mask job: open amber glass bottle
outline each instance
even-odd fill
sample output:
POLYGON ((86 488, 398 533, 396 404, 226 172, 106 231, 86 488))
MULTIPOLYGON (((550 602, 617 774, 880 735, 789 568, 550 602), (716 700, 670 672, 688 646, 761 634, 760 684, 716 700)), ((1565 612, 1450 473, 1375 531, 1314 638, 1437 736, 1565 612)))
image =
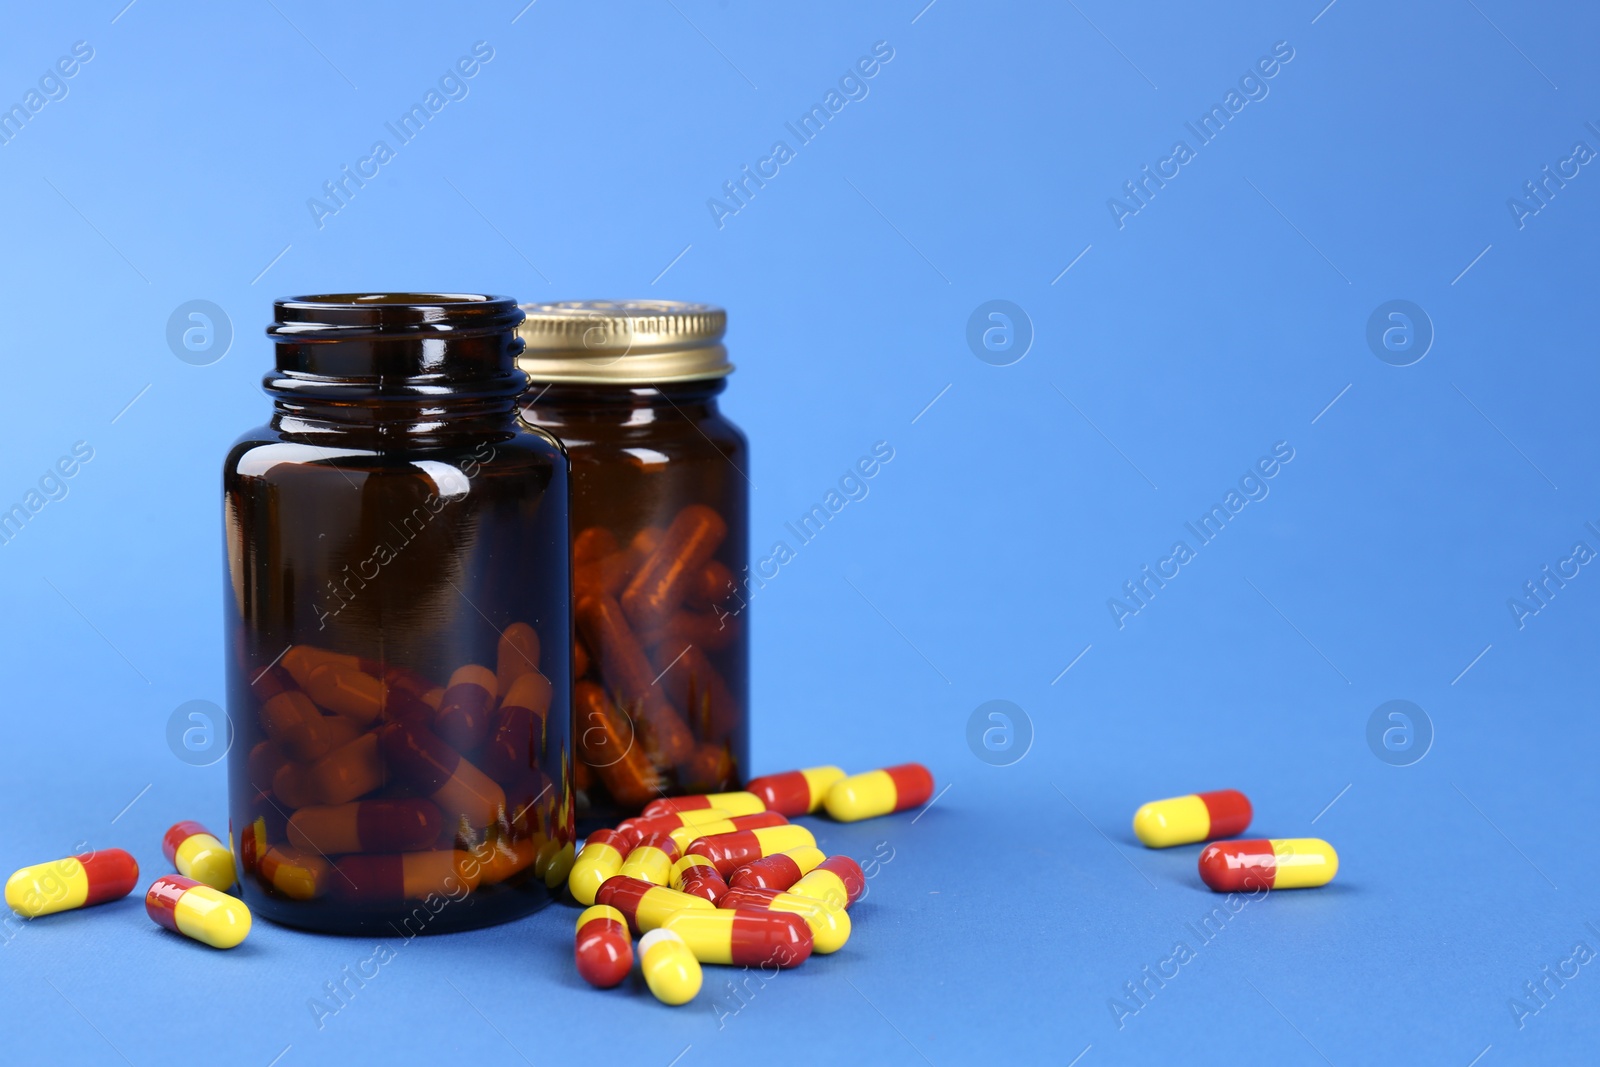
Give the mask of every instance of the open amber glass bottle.
POLYGON ((228 710, 235 737, 230 754, 230 826, 244 900, 260 915, 290 925, 333 932, 402 935, 476 927, 515 918, 546 904, 570 868, 574 827, 570 770, 570 581, 566 462, 556 441, 519 423, 515 401, 526 380, 516 366, 520 312, 510 298, 459 294, 328 294, 279 301, 269 335, 276 346, 276 369, 263 383, 275 406, 271 421, 236 441, 224 465, 228 710))

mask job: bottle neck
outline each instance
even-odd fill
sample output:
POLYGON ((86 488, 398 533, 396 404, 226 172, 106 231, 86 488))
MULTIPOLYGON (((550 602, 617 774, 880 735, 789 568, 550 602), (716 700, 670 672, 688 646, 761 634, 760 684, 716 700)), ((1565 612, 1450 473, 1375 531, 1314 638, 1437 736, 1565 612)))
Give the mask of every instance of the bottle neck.
POLYGON ((652 384, 531 383, 522 402, 524 416, 541 427, 573 423, 628 425, 642 425, 670 419, 701 420, 719 415, 717 396, 726 388, 724 377, 681 382, 652 384))
POLYGON ((276 346, 276 368, 262 383, 274 403, 273 429, 295 436, 420 446, 444 439, 508 434, 516 430, 517 400, 527 378, 515 365, 523 345, 514 332, 523 315, 510 298, 449 294, 337 294, 277 302, 278 320, 268 331, 276 346))

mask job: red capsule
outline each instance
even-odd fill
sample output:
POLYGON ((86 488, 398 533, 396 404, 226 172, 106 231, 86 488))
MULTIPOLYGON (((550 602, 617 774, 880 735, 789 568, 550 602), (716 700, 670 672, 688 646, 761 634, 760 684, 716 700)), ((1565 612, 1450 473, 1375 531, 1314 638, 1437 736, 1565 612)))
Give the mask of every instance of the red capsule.
POLYGON ((483 770, 503 785, 510 785, 538 765, 546 745, 546 722, 552 696, 551 683, 538 671, 527 671, 511 682, 504 699, 493 714, 491 738, 482 758, 483 770))
POLYGON ((715 905, 730 888, 711 861, 702 856, 688 854, 675 862, 671 871, 669 884, 671 888, 709 901, 715 905))
POLYGON ((811 929, 802 916, 791 912, 723 909, 680 910, 663 919, 662 927, 680 935, 700 962, 725 965, 794 967, 810 957, 814 945, 811 929))
POLYGON ((831 785, 847 776, 841 768, 829 765, 762 776, 750 780, 745 789, 761 799, 769 810, 777 811, 789 816, 810 814, 820 811, 831 785))
POLYGON ((597 988, 611 988, 621 983, 628 975, 633 965, 634 951, 625 918, 616 908, 606 905, 594 905, 582 912, 576 922, 575 963, 580 976, 597 988))
POLYGON ((462 814, 474 828, 492 824, 506 803, 502 788, 447 743, 429 731, 412 723, 401 721, 384 726, 376 734, 379 750, 393 772, 438 804, 449 823, 462 814))
POLYGON ((751 862, 735 870, 728 879, 729 885, 735 888, 754 888, 778 890, 787 890, 826 859, 825 855, 814 846, 801 846, 751 862))
POLYGON ((384 853, 417 851, 429 848, 438 839, 443 821, 437 806, 422 797, 367 800, 332 806, 304 807, 295 812, 287 823, 287 839, 296 849, 322 855, 358 852, 384 853))
POLYGON ((475 749, 488 735, 490 714, 496 699, 497 680, 493 671, 478 665, 468 665, 457 669, 452 675, 443 696, 435 721, 435 732, 447 743, 459 750, 475 749))
POLYGON ((815 846, 815 841, 811 832, 803 826, 790 824, 750 830, 738 830, 696 838, 685 851, 704 856, 709 859, 725 877, 744 865, 776 853, 803 846, 815 846))

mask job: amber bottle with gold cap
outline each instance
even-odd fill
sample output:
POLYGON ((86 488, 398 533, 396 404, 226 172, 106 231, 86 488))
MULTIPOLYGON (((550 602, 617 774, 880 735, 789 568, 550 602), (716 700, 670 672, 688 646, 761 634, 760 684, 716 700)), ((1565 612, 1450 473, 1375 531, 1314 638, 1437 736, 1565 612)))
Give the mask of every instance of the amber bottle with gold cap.
POLYGON ((632 813, 657 796, 734 789, 746 776, 749 746, 748 688, 749 624, 743 585, 747 563, 749 467, 746 438, 719 410, 718 397, 732 368, 722 341, 727 317, 718 307, 664 301, 523 304, 521 367, 531 380, 522 404, 523 418, 559 438, 570 457, 575 638, 573 703, 579 826, 595 826, 632 813))

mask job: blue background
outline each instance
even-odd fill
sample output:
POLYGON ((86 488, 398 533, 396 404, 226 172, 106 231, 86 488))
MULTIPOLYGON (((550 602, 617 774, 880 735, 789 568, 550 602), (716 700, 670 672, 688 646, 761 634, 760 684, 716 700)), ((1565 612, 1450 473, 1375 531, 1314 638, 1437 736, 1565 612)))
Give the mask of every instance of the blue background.
POLYGON ((374 946, 269 927, 226 955, 163 934, 137 900, 3 927, 0 989, 14 1059, 151 1064, 221 1041, 224 1061, 258 1065, 456 1057, 492 1063, 612 1054, 645 1065, 832 1056, 943 1064, 1003 1056, 1062 1063, 1231 1062, 1248 1050, 1276 1063, 1530 1063, 1593 1058, 1600 966, 1591 962, 1539 1004, 1522 987, 1599 937, 1594 643, 1600 581, 1584 568, 1521 625, 1507 602, 1581 540, 1600 550, 1593 312, 1600 177, 1587 165, 1520 227, 1506 201, 1583 141, 1600 150, 1592 8, 1486 0, 1119 5, 934 2, 768 6, 685 0, 364 6, 257 0, 232 5, 116 0, 17 7, 0 36, 0 104, 16 103, 77 40, 94 55, 0 150, 4 309, 0 505, 10 508, 79 440, 95 455, 1 550, 7 743, 0 757, 0 866, 45 860, 84 842, 127 847, 158 873, 160 831, 180 817, 224 824, 224 771, 176 759, 165 726, 180 703, 221 699, 218 464, 234 435, 265 420, 271 298, 327 291, 449 287, 544 299, 661 296, 726 305, 736 363, 725 406, 753 440, 752 544, 764 550, 880 440, 895 457, 754 601, 757 769, 925 760, 946 790, 926 813, 819 830, 825 849, 880 858, 850 944, 733 1002, 715 969, 693 1006, 667 1010, 635 986, 604 995, 583 987, 570 967, 571 907, 496 930, 412 942, 319 1031, 307 1002, 374 946), (1128 829, 1139 802, 1219 786, 1248 791, 1262 835, 1327 837, 1344 860, 1335 885, 1252 902, 1206 944, 1192 930, 1219 901, 1195 880, 1195 848, 1146 852, 1128 829), (320 229, 307 204, 480 40, 494 58, 320 229), (1120 229, 1107 203, 1283 40, 1294 59, 1120 229), (1120 629, 1108 604, 1281 441, 1295 458, 1120 629), (1394 367, 1368 346, 1368 317, 1393 298, 1421 306, 1436 337, 1420 362, 1394 367), (809 145, 785 131, 881 40, 894 55, 809 145), (165 340, 169 315, 195 298, 224 308, 234 336, 190 365, 165 340), (994 354, 968 346, 968 317, 993 298, 1022 307, 1033 342, 994 354), (782 138, 796 156, 719 228, 706 202, 782 138), (1140 1005, 1123 991, 1179 942, 1196 956, 1140 1005), (1373 710, 1393 699, 1422 708, 1385 748, 1367 741, 1373 710), (967 740, 975 709, 998 698, 1022 709, 985 747, 967 740))

